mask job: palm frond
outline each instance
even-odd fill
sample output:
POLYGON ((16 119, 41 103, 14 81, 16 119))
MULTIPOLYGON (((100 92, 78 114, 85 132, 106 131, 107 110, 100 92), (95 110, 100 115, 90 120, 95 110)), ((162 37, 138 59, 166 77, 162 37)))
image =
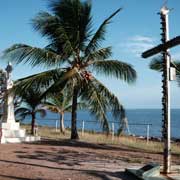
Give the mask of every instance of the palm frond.
POLYGON ((111 49, 113 49, 111 47, 108 47, 99 49, 98 50, 88 54, 87 57, 85 57, 87 63, 91 63, 93 61, 97 60, 97 61, 106 59, 110 57, 112 53, 111 49))
POLYGON ((40 114, 41 118, 44 118, 47 114, 46 110, 42 108, 39 109, 38 107, 35 111, 35 113, 36 113, 40 114))
POLYGON ((26 117, 30 116, 29 112, 28 114, 26 113, 20 113, 22 114, 18 114, 14 117, 16 118, 16 122, 20 122, 24 120, 25 120, 26 117))
POLYGON ((93 51, 95 51, 98 47, 99 49, 100 43, 101 41, 105 39, 104 37, 105 35, 106 27, 110 22, 111 19, 118 13, 123 9, 121 8, 118 9, 106 19, 104 21, 100 26, 90 41, 86 48, 85 53, 86 56, 93 51))
POLYGON ((108 134, 110 130, 109 128, 109 125, 106 113, 107 113, 107 107, 106 105, 108 104, 107 99, 104 98, 96 85, 95 85, 91 82, 89 82, 86 86, 82 94, 82 100, 83 100, 87 102, 89 106, 89 108, 88 108, 90 112, 97 120, 101 122, 104 132, 105 130, 108 134))
MULTIPOLYGON (((160 56, 153 58, 149 65, 150 69, 161 72, 163 71, 163 60, 161 56, 160 56)), ((176 60, 174 60, 172 61, 171 59, 170 66, 175 68, 177 70, 176 73, 178 76, 180 73, 180 62, 176 60)))
POLYGON ((159 56, 154 58, 153 58, 149 65, 150 69, 157 71, 162 72, 163 68, 163 60, 161 56, 159 56))
POLYGON ((90 35, 91 31, 91 15, 90 17, 91 9, 91 3, 87 2, 88 1, 82 2, 81 2, 78 0, 74 1, 70 0, 62 0, 60 1, 56 1, 50 2, 50 7, 53 12, 59 19, 64 29, 64 30, 69 38, 70 42, 71 42, 74 49, 83 49, 85 43, 90 35))
POLYGON ((22 102, 21 106, 23 105, 32 112, 36 110, 38 108, 40 108, 40 106, 42 99, 42 93, 44 92, 41 88, 40 86, 39 88, 39 84, 35 84, 35 83, 33 84, 29 87, 25 89, 19 85, 15 87, 15 91, 16 95, 17 95, 21 98, 22 102))
POLYGON ((46 50, 48 49, 43 49, 23 44, 16 44, 11 47, 7 49, 3 52, 3 58, 4 58, 11 61, 16 64, 22 63, 27 63, 33 66, 41 66, 43 65, 45 67, 52 67, 56 66, 56 67, 61 65, 66 61, 63 56, 64 55, 60 55, 52 51, 46 50))
POLYGON ((40 32, 41 35, 44 36, 48 37, 50 39, 56 39, 58 35, 57 36, 57 32, 56 32, 59 26, 59 20, 57 16, 52 15, 47 12, 42 11, 38 13, 35 18, 32 19, 32 25, 35 30, 40 32))
POLYGON ((125 116, 124 118, 122 118, 120 126, 117 132, 117 135, 120 136, 126 128, 127 130, 128 128, 128 120, 125 116))
POLYGON ((26 113, 30 113, 30 110, 28 108, 24 107, 21 107, 15 110, 15 114, 26 113))
POLYGON ((77 68, 71 68, 73 69, 69 69, 61 75, 61 77, 49 87, 46 90, 42 95, 42 97, 46 97, 49 93, 54 93, 58 91, 58 92, 62 91, 70 79, 72 79, 72 77, 78 74, 78 72, 77 68))
POLYGON ((62 100, 60 100, 60 99, 57 95, 53 94, 48 94, 47 99, 42 103, 42 107, 53 112, 57 113, 61 111, 61 110, 62 109, 58 108, 62 106, 62 100))
POLYGON ((87 103, 85 102, 78 102, 77 105, 77 109, 80 110, 87 109, 88 107, 87 103))
MULTIPOLYGON (((164 71, 163 70, 163 60, 161 56, 159 56, 153 59, 152 60, 149 65, 150 69, 160 72, 164 71)), ((176 70, 176 80, 178 84, 179 87, 180 85, 180 62, 176 60, 170 62, 170 66, 175 68, 176 70)))
POLYGON ((34 26, 35 30, 40 31, 40 32, 43 36, 47 36, 54 45, 55 48, 56 46, 56 52, 61 55, 64 59, 66 59, 71 56, 74 52, 74 48, 72 42, 73 42, 72 39, 69 38, 71 37, 68 33, 67 35, 67 31, 62 23, 62 21, 56 16, 50 15, 49 13, 45 12, 41 12, 32 20, 33 28, 34 26))
POLYGON ((125 110, 123 106, 119 101, 117 97, 106 88, 101 82, 94 78, 93 80, 96 85, 98 88, 99 92, 101 92, 101 95, 105 98, 108 103, 106 105, 108 110, 111 111, 114 118, 114 119, 119 120, 124 118, 125 116, 125 110))
POLYGON ((71 109, 70 101, 71 102, 72 97, 68 92, 70 91, 66 91, 66 88, 64 88, 64 90, 62 92, 57 94, 58 93, 51 93, 49 94, 47 99, 44 103, 43 106, 53 112, 57 113, 66 111, 66 108, 70 106, 71 109))
POLYGON ((20 107, 15 110, 15 114, 16 120, 21 121, 25 119, 25 117, 30 115, 31 113, 31 112, 28 108, 24 107, 20 107))
POLYGON ((136 79, 136 72, 131 65, 117 60, 108 60, 104 61, 96 61, 92 62, 93 69, 94 68, 97 72, 97 73, 101 74, 105 74, 107 76, 116 76, 114 77, 119 78, 129 83, 131 83, 135 81, 136 79))
POLYGON ((79 22, 80 26, 79 24, 79 49, 84 50, 85 45, 91 35, 92 31, 92 24, 91 9, 91 5, 90 1, 86 1, 88 2, 83 2, 81 8, 79 22))
POLYGON ((72 112, 72 105, 70 104, 68 105, 64 107, 63 106, 63 111, 66 112, 72 112))
POLYGON ((176 69, 176 80, 178 84, 179 88, 180 86, 180 62, 178 61, 173 61, 172 63, 171 61, 171 66, 175 67, 176 69))
MULTIPOLYGON (((77 108, 78 110, 82 110, 88 107, 86 103, 84 102, 78 102, 77 104, 77 108)), ((67 106, 63 108, 64 112, 71 112, 72 110, 72 105, 70 104, 68 105, 67 106)))
POLYGON ((60 78, 62 77, 65 72, 65 69, 55 69, 51 70, 40 73, 23 78, 16 81, 15 82, 14 86, 14 90, 16 94, 21 94, 27 91, 33 86, 39 87, 39 90, 44 90, 44 91, 49 87, 56 81, 60 78))
POLYGON ((84 100, 88 102, 86 103, 90 106, 88 108, 92 114, 93 116, 94 114, 96 118, 102 122, 104 128, 108 131, 109 131, 109 125, 107 117, 107 113, 110 112, 111 112, 112 116, 114 119, 119 121, 120 125, 123 123, 123 119, 125 118, 125 110, 124 108, 119 101, 117 97, 113 94, 101 83, 96 79, 94 77, 92 81, 88 83, 87 88, 86 86, 82 94, 83 101, 84 100))
POLYGON ((59 113, 58 107, 55 105, 45 104, 44 107, 45 109, 50 110, 50 111, 55 113, 59 113))

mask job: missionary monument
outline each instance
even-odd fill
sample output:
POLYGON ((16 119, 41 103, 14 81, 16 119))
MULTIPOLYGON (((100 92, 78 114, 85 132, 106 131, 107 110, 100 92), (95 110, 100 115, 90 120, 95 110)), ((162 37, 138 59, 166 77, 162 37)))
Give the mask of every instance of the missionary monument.
POLYGON ((0 131, 0 139, 1 144, 6 143, 17 143, 25 141, 29 142, 30 141, 40 140, 40 137, 38 136, 26 136, 26 130, 20 128, 20 123, 15 121, 14 108, 14 97, 13 86, 13 82, 11 78, 12 72, 13 69, 11 64, 9 62, 5 70, 0 70, 0 95, 1 103, 0 101, 1 112, 0 131))

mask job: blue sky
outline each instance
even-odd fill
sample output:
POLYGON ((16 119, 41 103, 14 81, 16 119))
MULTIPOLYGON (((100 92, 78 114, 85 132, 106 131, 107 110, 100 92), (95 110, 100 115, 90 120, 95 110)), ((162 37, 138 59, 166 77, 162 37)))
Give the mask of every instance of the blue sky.
MULTIPOLYGON (((106 40, 103 44, 103 46, 107 46, 111 45, 113 48, 113 59, 118 59, 124 61, 133 65, 139 75, 136 83, 132 85, 129 85, 121 81, 109 78, 99 77, 113 93, 115 93, 126 108, 161 108, 161 74, 148 69, 148 64, 151 59, 142 59, 140 56, 141 52, 160 43, 160 19, 158 13, 164 1, 162 0, 150 0, 152 1, 144 0, 92 0, 93 7, 92 12, 94 23, 93 23, 95 30, 104 19, 119 7, 123 7, 123 10, 114 18, 112 23, 109 26, 107 30, 107 36, 106 40)), ((34 31, 31 25, 30 20, 40 11, 47 11, 47 0, 1 0, 0 11, 0 20, 1 24, 0 33, 0 52, 9 47, 15 43, 23 43, 39 47, 43 47, 47 44, 47 40, 41 37, 39 33, 34 31)), ((169 20, 170 18, 170 38, 180 35, 180 0, 169 0, 168 5, 169 8, 174 8, 170 13, 169 20)), ((14 67, 13 78, 16 79, 35 73, 46 70, 42 68, 33 68, 24 64, 14 67)), ((180 88, 178 88, 176 82, 171 82, 171 100, 172 108, 180 108, 180 88)), ((180 59, 180 46, 171 50, 172 56, 176 59, 180 59)), ((5 60, 0 59, 0 66, 5 68, 5 60)))

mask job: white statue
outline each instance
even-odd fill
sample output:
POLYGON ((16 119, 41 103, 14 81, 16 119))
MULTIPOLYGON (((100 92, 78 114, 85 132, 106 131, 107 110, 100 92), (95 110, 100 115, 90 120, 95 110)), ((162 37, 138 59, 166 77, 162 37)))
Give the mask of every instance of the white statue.
POLYGON ((16 122, 15 121, 14 110, 14 93, 11 91, 13 87, 13 82, 11 78, 11 74, 13 69, 11 63, 8 63, 8 65, 5 70, 6 70, 6 87, 4 108, 3 122, 12 123, 16 122))

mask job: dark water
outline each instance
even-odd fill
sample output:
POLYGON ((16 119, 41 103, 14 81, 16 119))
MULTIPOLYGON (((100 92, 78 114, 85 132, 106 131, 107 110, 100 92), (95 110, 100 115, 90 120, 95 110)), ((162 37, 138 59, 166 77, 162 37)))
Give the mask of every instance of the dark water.
MULTIPOLYGON (((127 111, 127 115, 129 126, 129 133, 133 134, 138 135, 146 136, 147 130, 147 125, 145 124, 151 124, 149 130, 150 136, 157 137, 161 137, 161 124, 162 126, 161 110, 159 109, 128 109, 130 110, 125 110, 127 111)), ((101 124, 96 121, 94 117, 90 116, 90 114, 86 111, 82 111, 78 112, 78 128, 81 129, 82 127, 82 121, 84 120, 85 129, 99 132, 102 131, 101 124)), ((171 112, 171 133, 172 137, 176 138, 180 138, 180 110, 178 109, 172 109, 171 112)), ((52 126, 56 126, 56 120, 59 120, 59 115, 48 112, 46 117, 43 119, 37 117, 37 124, 40 125, 52 126)), ((71 122, 70 124, 71 115, 66 113, 65 118, 65 126, 67 127, 71 127, 71 122)), ((115 129, 116 132, 119 126, 119 125, 118 121, 114 123, 115 129)), ((29 118, 28 117, 25 121, 27 123, 31 122, 29 118)), ((111 120, 112 121, 111 115, 109 115, 110 122, 111 120)), ((112 123, 111 121, 110 123, 111 128, 112 127, 112 123)), ((127 129, 125 133, 128 133, 127 129)), ((59 121, 58 124, 59 126, 59 121)))

